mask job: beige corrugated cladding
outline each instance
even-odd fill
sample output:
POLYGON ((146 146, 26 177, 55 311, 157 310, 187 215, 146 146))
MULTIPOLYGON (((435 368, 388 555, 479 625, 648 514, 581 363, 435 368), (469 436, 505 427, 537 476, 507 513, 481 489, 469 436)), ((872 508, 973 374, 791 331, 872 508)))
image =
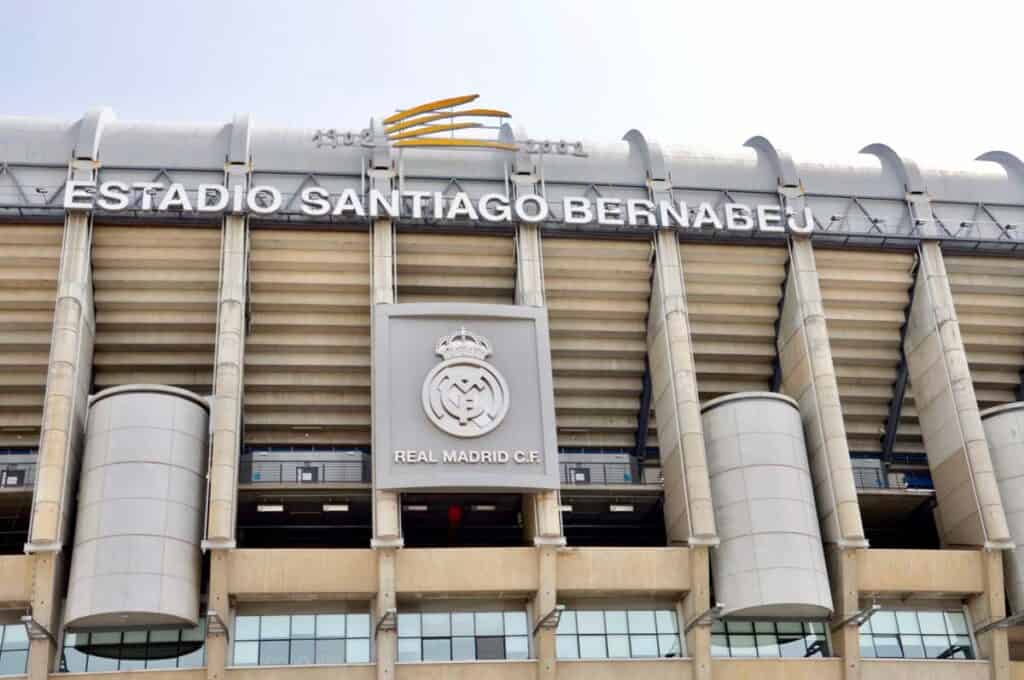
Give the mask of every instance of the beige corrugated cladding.
POLYGON ((221 236, 220 228, 179 228, 161 225, 133 227, 101 225, 94 228, 92 256, 93 280, 96 314, 96 337, 93 363, 95 391, 118 385, 138 383, 160 384, 184 388, 201 395, 209 395, 212 383, 221 236))
POLYGON ((736 392, 770 390, 775 356, 775 328, 787 254, 784 247, 689 244, 682 244, 680 248, 701 402, 736 392))
POLYGON ((246 339, 244 413, 246 444, 301 444, 370 445, 370 298, 369 235, 364 231, 308 231, 253 228, 250 233, 250 333, 246 339))
POLYGON ((549 315, 558 437, 560 446, 634 446, 646 355, 646 321, 651 285, 651 244, 647 241, 625 241, 547 238, 543 242, 544 276, 549 315))
MULTIPOLYGON (((903 325, 912 281, 913 253, 875 252, 817 248, 815 253, 826 318, 850 450, 857 452, 875 452, 880 451, 900 358, 900 330, 903 325)), ((901 415, 901 424, 894 450, 899 451, 924 452, 909 387, 901 415)))
POLYGON ((48 363, 63 230, 60 225, 5 225, 0 231, 0 384, 3 388, 0 398, 0 446, 33 447, 38 444, 48 363))
POLYGON ((515 245, 512 236, 413 233, 400 231, 397 235, 397 301, 401 303, 422 302, 472 302, 502 304, 513 304, 515 295, 515 245))
POLYGON ((1005 258, 945 255, 944 258, 979 407, 983 409, 1015 401, 1015 392, 1021 380, 1021 370, 1024 366, 1024 356, 1020 349, 1024 344, 1024 260, 1005 258))

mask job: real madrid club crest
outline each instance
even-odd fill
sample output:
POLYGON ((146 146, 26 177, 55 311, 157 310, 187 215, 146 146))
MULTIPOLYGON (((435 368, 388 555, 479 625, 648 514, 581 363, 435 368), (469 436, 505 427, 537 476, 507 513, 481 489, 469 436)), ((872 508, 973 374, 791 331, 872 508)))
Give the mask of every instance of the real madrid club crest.
POLYGON ((495 429, 506 416, 509 406, 509 389, 506 380, 496 368, 484 360, 493 353, 489 341, 484 336, 471 332, 464 327, 449 335, 443 336, 437 341, 435 352, 444 359, 427 374, 422 387, 422 403, 427 416, 436 427, 454 436, 467 438, 481 436, 495 429))

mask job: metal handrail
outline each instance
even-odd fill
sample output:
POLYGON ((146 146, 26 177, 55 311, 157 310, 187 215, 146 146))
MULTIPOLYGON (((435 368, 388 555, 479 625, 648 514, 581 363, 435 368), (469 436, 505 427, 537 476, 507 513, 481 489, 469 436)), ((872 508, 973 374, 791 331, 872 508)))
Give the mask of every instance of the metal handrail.
POLYGON ((0 490, 7 489, 21 489, 25 488, 32 489, 35 482, 37 463, 33 462, 4 462, 0 461, 0 490))
POLYGON ((934 488, 930 474, 925 471, 908 471, 885 474, 880 468, 866 467, 853 467, 855 486, 859 489, 930 490, 934 488))
POLYGON ((369 458, 337 460, 272 459, 243 456, 239 466, 239 480, 241 484, 320 484, 343 483, 370 483, 369 458))
POLYGON ((633 462, 605 462, 563 461, 559 463, 560 480, 562 485, 570 486, 620 484, 645 484, 642 474, 638 474, 637 468, 633 462))

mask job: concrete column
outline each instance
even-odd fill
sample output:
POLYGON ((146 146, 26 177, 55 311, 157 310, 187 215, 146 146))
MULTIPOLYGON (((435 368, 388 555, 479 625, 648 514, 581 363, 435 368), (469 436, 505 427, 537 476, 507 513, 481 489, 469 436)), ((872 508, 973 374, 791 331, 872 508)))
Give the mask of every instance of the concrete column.
POLYGON ((686 301, 682 266, 676 233, 670 230, 659 230, 655 236, 655 266, 647 333, 648 356, 658 428, 658 441, 664 480, 665 523, 669 542, 696 545, 716 545, 718 540, 710 493, 710 486, 686 301))
POLYGON ((1013 548, 981 420, 951 292, 939 243, 928 240, 919 247, 919 266, 905 342, 905 353, 924 443, 937 495, 940 535, 945 546, 981 546, 992 549, 1013 548))
MULTIPOLYGON (((33 570, 31 616, 56 636, 60 626, 60 605, 64 594, 65 554, 63 547, 68 538, 82 453, 92 371, 92 360, 95 326, 91 271, 91 218, 87 213, 75 211, 66 215, 40 440, 39 455, 29 539, 24 549, 33 556, 33 570)), ((50 671, 57 651, 54 642, 44 639, 34 639, 30 642, 28 677, 32 680, 42 680, 50 671)))
MULTIPOLYGON (((540 620, 554 610, 557 604, 557 547, 553 545, 538 545, 537 555, 539 566, 539 588, 533 600, 533 624, 535 627, 540 620)), ((538 627, 534 636, 534 648, 538 671, 537 676, 539 680, 556 680, 557 674, 556 628, 538 627)))
POLYGON ((229 215, 224 218, 222 243, 215 368, 211 414, 212 430, 209 478, 209 514, 206 547, 213 549, 229 549, 235 547, 235 532, 238 479, 237 463, 240 455, 245 337, 245 315, 247 279, 247 252, 248 230, 246 218, 240 215, 229 215))
POLYGON ((858 680, 860 676, 860 666, 859 625, 853 622, 847 622, 860 610, 857 567, 858 551, 840 547, 835 543, 826 545, 826 554, 831 580, 832 597, 834 608, 833 621, 844 625, 833 627, 831 633, 832 653, 843 660, 843 680, 858 680))
POLYGON ((789 272, 777 341, 782 380, 781 391, 798 402, 806 438, 808 459, 815 488, 815 498, 824 541, 846 547, 866 547, 842 412, 813 250, 809 239, 797 238, 789 241, 789 272))
MULTIPOLYGON (((376 549, 378 572, 378 593, 373 606, 374 625, 384 617, 388 610, 397 608, 395 585, 396 573, 396 552, 403 544, 400 522, 400 495, 396 492, 373 489, 373 533, 372 546, 376 549)), ((371 273, 372 281, 371 304, 394 304, 396 300, 395 261, 395 231, 389 219, 378 219, 372 224, 371 247, 371 273)), ((380 629, 375 634, 377 680, 390 680, 394 677, 397 652, 397 631, 380 629)), ((371 362, 371 371, 375 371, 376 359, 371 362)))
MULTIPOLYGON (((680 621, 682 625, 688 624, 709 610, 712 606, 710 588, 710 548, 704 545, 694 545, 689 552, 691 563, 691 589, 685 596, 681 604, 682 617, 680 621)), ((686 652, 693 660, 693 680, 710 680, 712 673, 711 644, 711 622, 693 625, 685 634, 686 652)))
MULTIPOLYGON (((971 621, 976 629, 983 626, 987 623, 1002 620, 1006 615, 1002 551, 985 550, 983 554, 985 582, 985 592, 970 598, 967 602, 971 621)), ((1012 676, 1008 643, 1008 634, 1006 628, 993 628, 986 632, 976 636, 978 657, 990 661, 991 680, 1010 680, 1012 676)))
MULTIPOLYGON (((215 363, 211 412, 211 449, 208 476, 208 525, 203 547, 210 550, 210 573, 207 608, 218 615, 225 626, 230 627, 230 606, 227 570, 228 552, 236 546, 235 529, 237 512, 238 464, 241 447, 242 404, 244 387, 245 314, 247 290, 248 243, 248 223, 244 215, 226 215, 223 221, 215 363)), ((209 626, 206 635, 207 676, 209 680, 221 680, 230 654, 228 633, 217 626, 209 626)))

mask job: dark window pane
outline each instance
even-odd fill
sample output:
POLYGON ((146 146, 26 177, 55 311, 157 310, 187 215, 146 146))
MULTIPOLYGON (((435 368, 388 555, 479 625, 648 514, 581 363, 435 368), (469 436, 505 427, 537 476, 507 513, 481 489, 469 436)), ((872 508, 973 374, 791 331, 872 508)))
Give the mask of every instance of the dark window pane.
POLYGON ((310 639, 291 640, 290 665, 311 665, 315 663, 314 641, 310 639))
POLYGON ((452 658, 456 661, 462 661, 475 660, 475 639, 472 637, 456 637, 452 639, 452 658))
MULTIPOLYGON (((180 636, 180 631, 176 629, 171 630, 154 630, 149 633, 149 641, 154 644, 167 643, 177 643, 180 636)), ((146 635, 145 631, 126 631, 123 635, 123 644, 146 642, 146 635)))
POLYGON ((287 665, 289 657, 289 642, 286 640, 275 640, 271 641, 260 641, 260 652, 259 665, 287 665))
POLYGON ((340 639, 332 639, 330 640, 317 640, 315 644, 316 664, 341 664, 345 662, 345 641, 340 639))
POLYGON ((344 637, 346 633, 345 619, 345 615, 341 614, 324 614, 316 616, 316 638, 337 638, 344 637))
POLYGON ((451 642, 449 638, 423 638, 423 661, 451 661, 451 642))
MULTIPOLYGON (((497 660, 505 658, 504 637, 478 637, 476 640, 476 654, 478 660, 497 660)), ((477 621, 478 627, 480 622, 478 617, 477 621)))
POLYGON ((235 643, 233 664, 237 666, 258 664, 259 643, 254 641, 240 641, 235 643))

